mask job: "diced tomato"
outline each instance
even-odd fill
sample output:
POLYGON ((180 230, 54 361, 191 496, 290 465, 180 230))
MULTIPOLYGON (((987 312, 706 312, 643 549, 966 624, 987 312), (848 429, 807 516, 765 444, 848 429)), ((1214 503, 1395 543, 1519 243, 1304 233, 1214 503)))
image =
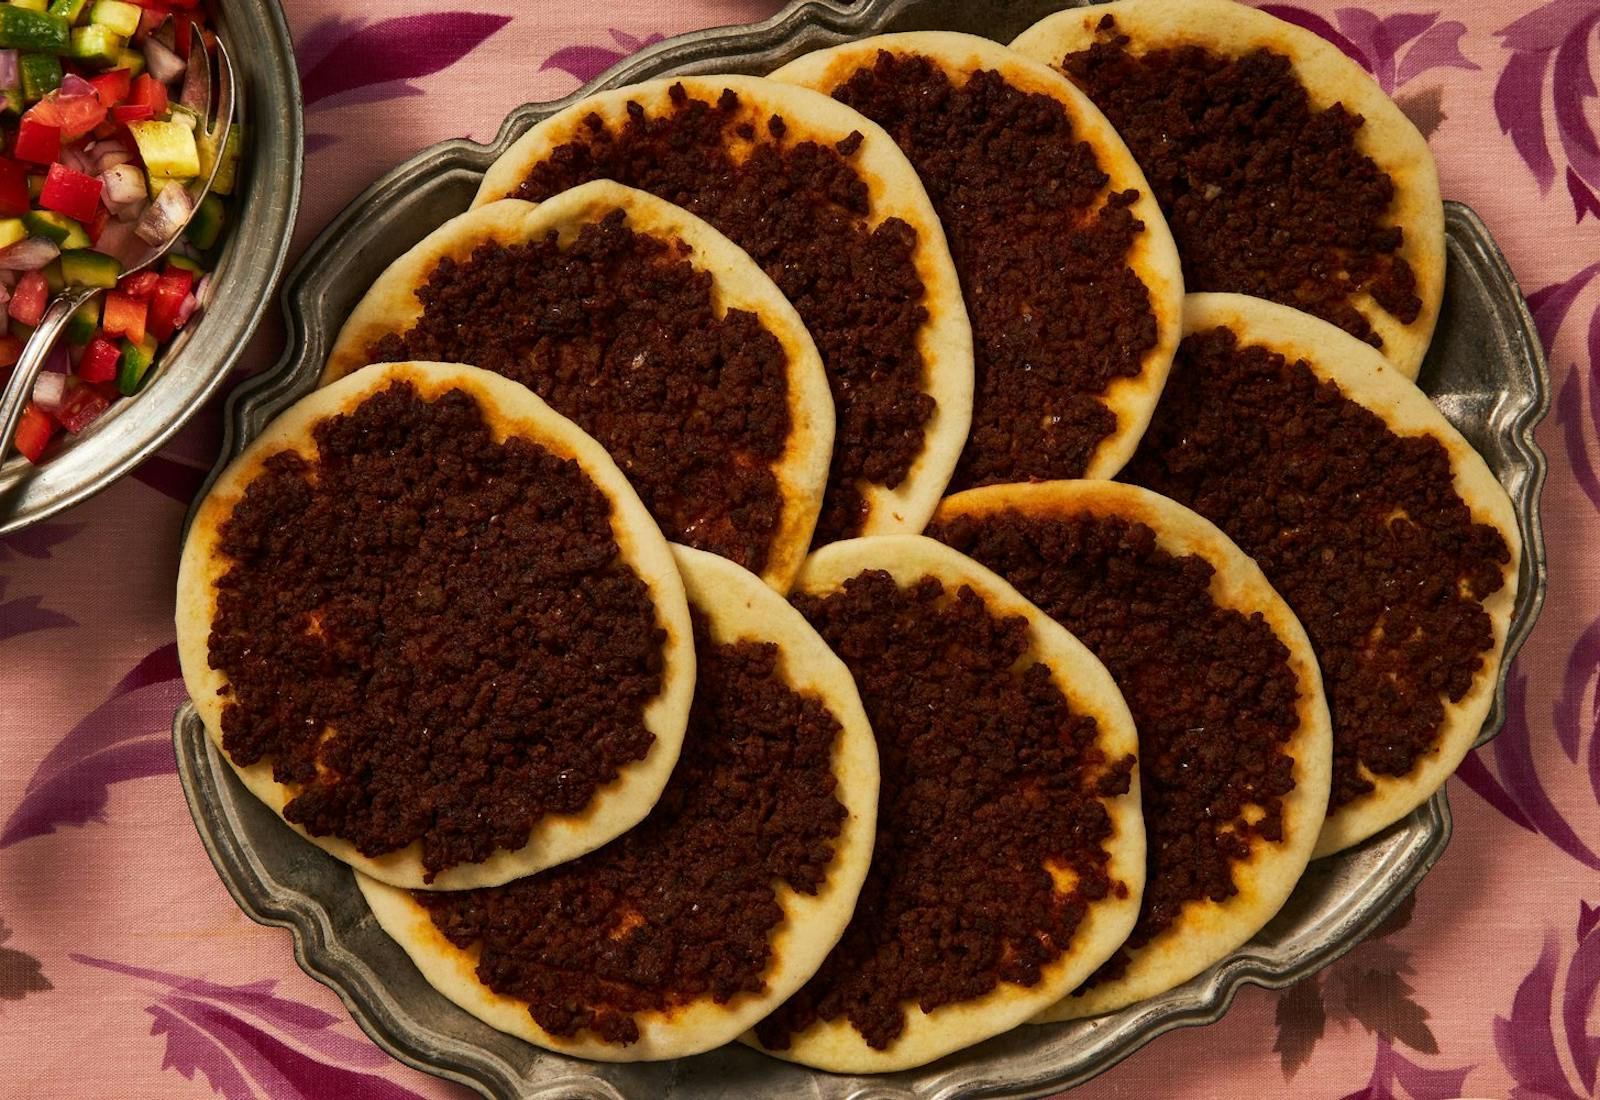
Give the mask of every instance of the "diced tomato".
POLYGON ((147 300, 157 287, 161 277, 156 271, 146 270, 127 277, 122 280, 119 288, 121 292, 132 298, 142 301, 147 300))
POLYGON ((155 117, 155 112, 150 106, 143 104, 130 104, 124 103, 111 108, 111 117, 118 123, 125 125, 132 122, 147 121, 155 117))
POLYGON ((103 335, 98 335, 86 346, 78 364, 77 371, 79 377, 88 382, 109 382, 115 379, 121 354, 120 346, 103 335))
POLYGON ((19 127, 13 150, 14 155, 19 159, 38 164, 52 164, 59 158, 61 147, 61 128, 30 117, 24 117, 19 127))
POLYGON ((149 305, 146 301, 134 298, 121 290, 108 292, 104 302, 102 324, 104 331, 108 334, 125 336, 135 344, 144 340, 149 305))
POLYGON ((16 447, 30 462, 37 463, 50 440, 58 429, 57 422, 46 412, 30 400, 23 410, 13 441, 16 447))
POLYGON ((28 326, 37 326, 44 314, 49 294, 48 280, 40 270, 24 272, 13 291, 8 310, 10 317, 28 326))
POLYGON ((183 302, 191 290, 194 280, 192 272, 177 268, 167 267, 150 299, 146 330, 162 342, 170 339, 178 327, 177 318, 183 302))
POLYGON ((0 217, 20 217, 27 213, 32 205, 27 182, 27 169, 18 161, 10 158, 0 157, 0 217))
POLYGON ((55 416, 67 431, 75 434, 85 429, 99 417, 111 403, 113 397, 100 386, 88 384, 70 385, 61 405, 55 416))
POLYGON ((0 367, 10 367, 20 360, 25 341, 22 338, 13 334, 0 335, 0 367))
POLYGON ((97 244, 109 223, 110 215, 109 211, 103 204, 98 207, 94 218, 89 222, 85 224, 85 230, 92 244, 97 244))
POLYGON ((99 206, 104 184, 100 179, 76 171, 58 162, 50 165, 45 184, 40 196, 40 206, 61 213, 80 222, 92 221, 99 206))
POLYGON ((91 78, 89 82, 95 87, 100 103, 107 108, 113 107, 125 100, 131 92, 132 78, 130 70, 123 67, 91 78))
POLYGON ((148 73, 143 73, 133 83, 125 105, 131 106, 142 105, 149 107, 153 115, 158 116, 164 114, 168 110, 169 104, 166 86, 156 80, 148 73))
POLYGON ((98 95, 85 95, 68 99, 62 99, 57 103, 63 140, 71 141, 91 132, 106 120, 108 110, 100 101, 98 95))
POLYGON ((142 37, 149 35, 159 28, 169 14, 165 8, 146 5, 140 17, 140 21, 136 34, 142 37))

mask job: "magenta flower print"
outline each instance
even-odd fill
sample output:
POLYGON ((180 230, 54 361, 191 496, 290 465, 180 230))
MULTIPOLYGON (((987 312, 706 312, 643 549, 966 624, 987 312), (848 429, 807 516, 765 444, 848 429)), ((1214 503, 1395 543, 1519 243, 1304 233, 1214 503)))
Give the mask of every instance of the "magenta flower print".
POLYGON ((1432 68, 1449 67, 1473 70, 1481 68, 1462 54, 1459 43, 1467 27, 1457 20, 1440 21, 1440 13, 1399 13, 1382 18, 1364 8, 1348 7, 1334 11, 1334 24, 1314 12, 1290 5, 1264 4, 1260 9, 1303 27, 1330 41, 1371 73, 1386 93, 1391 95, 1411 80, 1432 68))
POLYGON ((1600 142, 1587 114, 1598 93, 1593 70, 1596 28, 1600 26, 1600 7, 1591 0, 1552 0, 1496 32, 1510 56, 1497 81, 1494 97, 1496 118, 1544 193, 1548 193, 1560 172, 1578 221, 1589 215, 1600 216, 1600 142))
MULTIPOLYGON (((460 11, 447 11, 390 18, 371 23, 361 18, 332 17, 315 24, 296 44, 296 58, 300 71, 303 99, 308 115, 332 106, 380 101, 423 94, 414 81, 453 66, 511 21, 510 16, 460 11)), ((305 140, 308 153, 334 143, 338 137, 328 133, 310 133, 305 140)))
POLYGON ((152 990, 153 1002, 144 1009, 154 1020, 150 1033, 167 1040, 162 1069, 172 1069, 191 1081, 198 1072, 224 1100, 324 1100, 335 1096, 367 1100, 421 1100, 418 1094, 370 1072, 390 1065, 390 1058, 366 1040, 352 1038, 335 1029, 337 1017, 277 993, 275 980, 229 985, 74 953, 72 961, 142 981, 152 990))
POLYGON ((1581 902, 1573 939, 1557 933, 1548 934, 1536 963, 1517 988, 1508 1015, 1494 1018, 1494 1039, 1503 1064, 1515 1083, 1509 1100, 1578 1100, 1595 1095, 1600 1068, 1600 1032, 1590 1014, 1600 996, 1600 909, 1581 902))
POLYGON ((646 47, 665 40, 661 33, 653 33, 642 39, 612 27, 609 32, 613 45, 577 45, 561 48, 550 55, 540 66, 541 71, 557 69, 567 72, 580 82, 586 84, 620 61, 646 47))
POLYGON ((176 764, 169 731, 173 712, 185 696, 174 643, 149 653, 115 686, 108 699, 77 724, 42 760, 0 833, 0 849, 53 832, 60 826, 104 822, 110 784, 176 771, 176 764))

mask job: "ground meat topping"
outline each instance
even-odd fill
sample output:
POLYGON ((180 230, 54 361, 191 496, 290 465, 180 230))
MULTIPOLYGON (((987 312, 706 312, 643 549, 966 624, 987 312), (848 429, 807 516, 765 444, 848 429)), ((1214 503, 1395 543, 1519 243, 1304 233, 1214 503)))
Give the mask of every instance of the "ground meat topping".
POLYGON ((789 138, 786 121, 744 103, 728 88, 715 103, 693 97, 680 84, 671 89, 671 109, 653 117, 631 102, 626 123, 612 131, 598 115, 589 115, 584 133, 535 164, 512 197, 540 201, 590 179, 609 179, 654 193, 703 217, 751 255, 796 307, 817 345, 828 373, 837 415, 834 455, 815 545, 859 534, 866 514, 860 482, 895 488, 905 479, 924 447, 924 429, 935 412, 918 338, 928 319, 923 282, 916 266, 917 232, 901 218, 888 218, 873 226, 869 188, 852 163, 863 139, 855 133, 832 145, 789 138))
POLYGON ((764 1046, 777 1050, 815 1022, 844 1016, 874 1049, 885 1049, 903 1031, 908 1000, 926 1010, 983 996, 1002 982, 1031 987, 1068 946, 1090 903, 1112 894, 1126 896, 1126 885, 1110 879, 1104 843, 1113 831, 1102 797, 1127 792, 1134 760, 1107 761, 1097 743, 1097 722, 1074 712, 1043 663, 1019 665, 1029 648, 1029 626, 1023 617, 997 618, 969 586, 950 591, 930 576, 902 590, 886 572, 868 570, 826 597, 799 595, 793 601, 852 670, 878 741, 881 781, 875 856, 851 925, 814 978, 756 1030, 764 1046), (1055 888, 1051 868, 1075 875, 1075 884, 1063 893, 1055 888))
POLYGON ((961 516, 931 527, 928 533, 995 570, 1087 645, 1112 673, 1130 708, 1140 739, 1141 798, 1147 834, 1147 876, 1139 919, 1127 943, 1086 985, 1122 975, 1132 950, 1142 947, 1172 925, 1186 904, 1207 899, 1222 902, 1235 894, 1234 865, 1249 859, 1257 841, 1283 841, 1282 798, 1294 789, 1294 759, 1283 750, 1299 726, 1297 680, 1288 662, 1289 652, 1259 612, 1250 615, 1216 604, 1209 592, 1214 566, 1198 555, 1175 556, 1160 548, 1154 531, 1143 523, 1114 516, 1031 516, 1009 509, 989 516, 961 516))
POLYGON ((367 350, 370 361, 431 360, 469 363, 501 374, 530 388, 602 442, 670 538, 729 558, 757 573, 764 569, 783 520, 783 495, 772 467, 783 457, 791 430, 788 406, 788 358, 781 343, 754 314, 734 309, 716 317, 711 276, 691 266, 686 245, 630 230, 620 209, 584 228, 564 247, 554 231, 541 240, 508 246, 486 241, 463 263, 445 257, 416 292, 424 313, 409 331, 385 336, 367 350))
POLYGON ((917 168, 944 225, 963 288, 975 342, 975 389, 971 433, 951 485, 952 490, 992 483, 1082 476, 1100 442, 1117 430, 1117 419, 1102 397, 1115 379, 1137 377, 1158 336, 1148 288, 1128 266, 1129 253, 1145 226, 1130 212, 1138 191, 1105 192, 1109 180, 1090 145, 1079 138, 1063 105, 1049 96, 1020 92, 995 71, 978 71, 959 86, 928 58, 880 52, 874 65, 859 70, 832 95, 886 127, 917 168))
POLYGON ((1217 523, 1258 563, 1304 624, 1321 665, 1334 727, 1332 811, 1375 789, 1360 769, 1384 776, 1404 776, 1437 747, 1447 701, 1460 701, 1495 644, 1492 623, 1480 602, 1502 587, 1509 550, 1498 530, 1476 522, 1455 489, 1447 450, 1432 435, 1395 435, 1382 419, 1315 375, 1305 361, 1292 362, 1261 346, 1241 346, 1233 331, 1219 327, 1184 339, 1161 404, 1125 479, 1175 498, 1217 523))
POLYGON ((645 758, 655 739, 642 720, 643 708, 661 691, 662 631, 648 587, 621 556, 611 528, 611 503, 577 464, 519 436, 495 443, 475 399, 458 389, 424 400, 409 383, 396 383, 312 429, 319 456, 311 461, 287 449, 269 457, 220 529, 217 550, 230 564, 218 581, 208 663, 227 677, 222 746, 240 766, 270 760, 275 780, 296 790, 283 815, 316 836, 338 836, 374 858, 418 841, 429 880, 441 870, 526 844, 531 827, 547 815, 579 813, 626 764, 645 758))
POLYGON ((540 1028, 567 1038, 586 1028, 608 1043, 627 1044, 639 1038, 635 1012, 668 1010, 701 998, 725 1004, 737 994, 762 994, 772 957, 770 937, 783 918, 774 883, 813 896, 826 880, 846 812, 836 796, 832 757, 840 726, 821 699, 792 690, 782 678, 780 652, 772 643, 715 644, 696 616, 697 686, 683 752, 661 799, 642 824, 590 855, 500 887, 471 891, 415 894, 448 940, 462 950, 480 944, 479 979, 493 991, 525 1002, 540 1028))
POLYGON ((1404 324, 1414 322, 1421 311, 1414 271, 1400 253, 1404 231, 1388 223, 1395 194, 1394 181, 1355 145, 1364 120, 1339 104, 1315 110, 1286 56, 1263 48, 1229 59, 1192 45, 1133 55, 1110 15, 1102 18, 1094 45, 1065 57, 1061 67, 1108 116, 1139 162, 1176 238, 1188 290, 1241 292, 1277 301, 1324 318, 1377 347, 1383 342, 1352 302, 1363 291, 1404 324))

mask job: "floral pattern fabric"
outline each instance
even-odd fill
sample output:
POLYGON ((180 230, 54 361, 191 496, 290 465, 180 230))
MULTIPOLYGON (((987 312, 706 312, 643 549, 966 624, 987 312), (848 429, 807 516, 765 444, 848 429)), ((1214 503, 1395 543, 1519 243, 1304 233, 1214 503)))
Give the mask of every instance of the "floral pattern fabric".
MULTIPOLYGON (((1544 503, 1551 599, 1511 675, 1508 723, 1499 739, 1470 758, 1450 787, 1457 831, 1447 852, 1410 902, 1371 939, 1323 973, 1281 993, 1245 987, 1222 1023, 1170 1034, 1072 1095, 1083 1098, 1276 1096, 1438 1100, 1461 1096, 1567 1100, 1596 1096, 1600 1055, 1600 733, 1600 477, 1600 7, 1594 0, 1514 0, 1492 5, 1413 0, 1263 2, 1262 6, 1327 38, 1371 73, 1431 139, 1445 195, 1473 205, 1491 227, 1522 283, 1549 355, 1556 409, 1539 434, 1552 466, 1544 503)), ((464 1100, 468 1092, 393 1062, 359 1032, 334 994, 297 970, 286 933, 252 924, 232 903, 195 836, 175 777, 167 724, 183 693, 173 644, 172 599, 181 518, 219 446, 220 417, 214 405, 130 477, 82 506, 0 543, 0 1035, 0 1075, 7 1096, 255 1100, 344 1098, 464 1100)), ((286 0, 305 94, 308 156, 296 251, 370 181, 419 148, 450 137, 490 138, 519 102, 558 97, 663 35, 771 16, 779 0, 432 3, 380 0, 353 10, 320 0, 286 0)), ((270 322, 252 344, 245 370, 273 362, 283 339, 270 322)))

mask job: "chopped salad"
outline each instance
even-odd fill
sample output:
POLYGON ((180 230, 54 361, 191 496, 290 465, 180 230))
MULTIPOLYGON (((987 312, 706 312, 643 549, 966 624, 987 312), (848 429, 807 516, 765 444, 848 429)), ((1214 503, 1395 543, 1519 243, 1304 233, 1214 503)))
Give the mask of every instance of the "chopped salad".
POLYGON ((70 283, 107 289, 76 312, 38 379, 14 439, 17 450, 36 463, 57 432, 80 433, 119 398, 136 394, 163 345, 191 319, 208 287, 211 256, 226 222, 239 167, 241 135, 235 123, 220 148, 210 148, 204 133, 207 87, 188 67, 190 52, 212 42, 206 14, 197 0, 11 0, 0 4, 0 342, 0 382, 4 381, 54 293, 70 283), (150 245, 166 241, 187 218, 189 227, 158 269, 123 275, 150 245), (196 210, 188 186, 216 163, 212 189, 196 210))

